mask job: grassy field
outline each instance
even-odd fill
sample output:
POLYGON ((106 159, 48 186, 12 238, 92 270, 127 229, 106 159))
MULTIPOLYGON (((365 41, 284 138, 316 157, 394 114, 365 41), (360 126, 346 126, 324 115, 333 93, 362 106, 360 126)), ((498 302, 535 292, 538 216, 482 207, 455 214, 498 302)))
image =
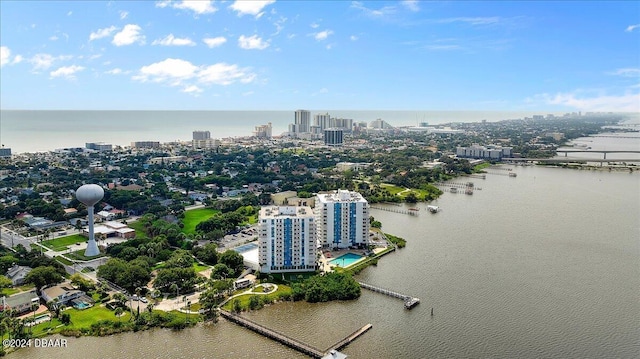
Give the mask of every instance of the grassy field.
MULTIPOLYGON (((291 293, 291 288, 285 285, 279 284, 278 289, 274 292, 266 295, 260 294, 251 294, 251 293, 244 295, 239 296, 227 302, 222 308, 231 311, 233 310, 233 302, 237 299, 239 300, 242 307, 244 308, 248 308, 249 304, 250 297, 254 295, 258 295, 261 297, 269 297, 273 300, 278 299, 280 293, 281 294, 291 293)), ((257 291, 254 293, 258 293, 257 291)))
POLYGON ((195 233, 195 229, 198 224, 210 218, 221 211, 217 210, 205 208, 202 208, 193 210, 185 211, 185 216, 182 221, 184 225, 182 232, 186 234, 190 234, 195 233))
POLYGON ((405 190, 405 188, 390 184, 385 183, 382 183, 381 185, 380 183, 380 187, 387 190, 390 194, 395 195, 405 190))
POLYGON ((142 221, 137 221, 128 223, 127 224, 128 227, 134 229, 136 234, 136 237, 140 237, 143 238, 147 237, 146 234, 142 221))
POLYGON ((86 242, 89 239, 79 234, 74 234, 74 235, 47 240, 42 242, 42 245, 55 251, 63 251, 67 250, 69 245, 72 245, 78 243, 86 242))
POLYGON ((72 329, 79 330, 84 328, 88 328, 94 323, 101 320, 122 321, 127 321, 131 318, 128 310, 125 310, 121 317, 116 317, 114 312, 104 307, 99 306, 95 306, 84 310, 78 310, 74 308, 68 309, 63 312, 70 314, 71 324, 65 327, 59 320, 55 318, 48 322, 46 322, 36 325, 33 329, 33 334, 37 337, 46 334, 56 333, 63 329, 72 329))

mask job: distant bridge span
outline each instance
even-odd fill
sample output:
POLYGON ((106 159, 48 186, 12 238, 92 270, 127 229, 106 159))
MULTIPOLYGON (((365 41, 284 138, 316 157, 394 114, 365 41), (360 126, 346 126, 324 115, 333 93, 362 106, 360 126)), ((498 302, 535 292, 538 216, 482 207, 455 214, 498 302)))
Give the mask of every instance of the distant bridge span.
POLYGON ((640 154, 640 150, 593 150, 567 149, 559 149, 555 151, 558 153, 564 153, 565 157, 567 157, 568 153, 602 153, 603 155, 603 159, 607 160, 607 154, 610 153, 636 153, 640 154))
POLYGON ((557 163, 561 163, 574 162, 572 163, 581 162, 598 162, 602 163, 609 162, 640 162, 640 158, 638 159, 612 159, 590 158, 579 158, 575 157, 555 158, 509 158, 503 157, 502 160, 504 162, 542 162, 557 163))

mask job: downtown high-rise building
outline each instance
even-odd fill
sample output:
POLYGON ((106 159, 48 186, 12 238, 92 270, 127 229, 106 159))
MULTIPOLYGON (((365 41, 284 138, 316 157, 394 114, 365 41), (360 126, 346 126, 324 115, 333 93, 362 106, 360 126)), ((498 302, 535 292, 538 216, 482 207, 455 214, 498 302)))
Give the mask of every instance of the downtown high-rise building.
POLYGON ((327 113, 323 114, 318 114, 314 115, 314 125, 320 128, 320 130, 324 130, 328 128, 333 127, 330 115, 327 113))
POLYGON ((192 135, 192 139, 195 140, 206 140, 211 138, 210 131, 193 131, 192 135))
POLYGON ((311 124, 311 116, 310 111, 306 110, 296 110, 295 113, 294 124, 295 128, 294 133, 309 133, 311 124))
POLYGON ((310 271, 315 271, 317 260, 317 249, 315 216, 311 208, 307 206, 271 206, 260 209, 258 224, 259 228, 258 236, 259 240, 258 260, 261 273, 276 273, 310 271))
POLYGON ((335 147, 344 145, 343 144, 343 136, 344 130, 341 128, 328 128, 324 130, 324 141, 325 145, 335 147))
POLYGON ((356 192, 345 190, 338 190, 332 193, 322 194, 318 193, 315 208, 318 244, 324 248, 340 248, 359 247, 367 244, 370 226, 369 217, 369 205, 366 199, 360 194, 356 192))

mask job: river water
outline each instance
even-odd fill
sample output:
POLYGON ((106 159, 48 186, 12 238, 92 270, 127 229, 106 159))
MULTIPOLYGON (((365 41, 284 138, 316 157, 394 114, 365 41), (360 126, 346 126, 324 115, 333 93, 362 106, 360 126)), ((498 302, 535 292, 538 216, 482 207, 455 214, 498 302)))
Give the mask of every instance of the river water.
MULTIPOLYGON (((473 179, 478 190, 472 195, 446 193, 434 203, 443 210, 431 215, 422 203, 419 217, 372 209, 372 215, 383 223, 383 231, 407 238, 407 247, 385 257, 359 274, 359 280, 419 297, 422 303, 412 310, 405 310, 400 300, 363 290, 361 298, 355 301, 318 304, 298 303, 280 303, 247 315, 253 319, 321 349, 326 348, 367 323, 374 327, 342 351, 353 358, 639 358, 640 351, 640 173, 552 168, 503 166, 513 170, 518 177, 509 177, 506 170, 494 169, 485 180, 473 179)), ((11 354, 10 358, 302 358, 302 354, 222 319, 218 324, 193 328, 179 332, 157 330, 104 337, 69 338, 67 348, 30 348, 11 354)))

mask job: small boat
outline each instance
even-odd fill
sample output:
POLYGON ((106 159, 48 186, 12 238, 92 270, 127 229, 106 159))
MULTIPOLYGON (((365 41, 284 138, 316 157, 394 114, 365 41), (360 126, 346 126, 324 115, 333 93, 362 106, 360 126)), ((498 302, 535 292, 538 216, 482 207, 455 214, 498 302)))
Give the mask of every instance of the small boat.
POLYGON ((465 192, 465 194, 469 195, 473 195, 473 190, 471 189, 467 189, 465 192))
POLYGON ((432 213, 437 213, 439 211, 439 207, 437 206, 432 205, 428 205, 427 208, 428 211, 432 213))
POLYGON ((409 208, 409 211, 419 211, 419 208, 409 208))
POLYGON ((450 192, 453 193, 457 193, 457 188, 453 187, 451 189, 450 187, 450 192))
POLYGON ((510 174, 509 172, 509 177, 515 177, 518 175, 516 173, 512 172, 510 174))

